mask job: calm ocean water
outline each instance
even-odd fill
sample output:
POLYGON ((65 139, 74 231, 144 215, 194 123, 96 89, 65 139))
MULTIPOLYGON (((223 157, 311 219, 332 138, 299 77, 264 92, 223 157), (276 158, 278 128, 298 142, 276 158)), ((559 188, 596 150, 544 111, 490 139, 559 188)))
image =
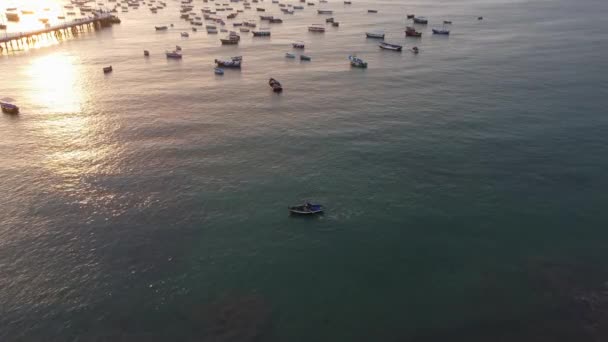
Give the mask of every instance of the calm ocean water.
MULTIPOLYGON (((608 177, 608 85, 606 80, 608 37, 603 24, 608 9, 605 0, 508 1, 504 0, 354 1, 349 7, 336 0, 320 7, 332 9, 340 28, 327 27, 326 34, 309 34, 305 27, 325 20, 313 6, 291 15, 280 15, 286 22, 271 26, 272 38, 255 38, 243 33, 239 46, 220 46, 219 36, 198 32, 181 39, 179 33, 191 28, 178 18, 179 2, 172 1, 155 16, 144 7, 119 14, 123 24, 0 56, 0 97, 12 97, 21 108, 21 116, 0 116, 0 341, 383 341, 602 341, 598 329, 608 323, 576 298, 598 298, 606 281, 608 177), (324 203, 329 211, 322 217, 305 220, 287 216, 286 206, 308 199, 324 203), (420 47, 421 53, 381 51, 363 32, 384 28, 389 42, 420 47), (424 15, 431 19, 420 40, 404 39, 405 13, 424 15), (214 76, 213 59, 243 54, 245 67, 214 76), (311 63, 283 58, 295 40, 304 40, 311 63), (453 20, 450 37, 434 37, 429 32, 444 20, 453 20), (351 69, 346 57, 353 52, 369 62, 368 70, 351 69), (183 47, 183 61, 166 60, 162 52, 179 44, 183 47), (276 96, 266 84, 269 77, 280 79, 286 91, 276 96), (152 26, 172 24, 176 27, 159 33, 152 26), (111 64, 115 72, 105 76, 100 68, 111 64)), ((259 5, 278 15, 279 7, 268 0, 259 5)), ((237 18, 258 18, 254 8, 237 18)), ((0 10, 19 2, 0 0, 0 10)), ((196 12, 210 3, 194 0, 196 12)))

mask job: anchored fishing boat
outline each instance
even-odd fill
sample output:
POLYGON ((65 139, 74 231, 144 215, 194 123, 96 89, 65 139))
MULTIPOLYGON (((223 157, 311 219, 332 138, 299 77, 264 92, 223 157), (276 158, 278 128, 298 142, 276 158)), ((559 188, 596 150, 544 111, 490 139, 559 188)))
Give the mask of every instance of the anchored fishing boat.
POLYGON ((214 59, 215 63, 220 67, 236 68, 240 68, 242 60, 240 59, 234 60, 236 59, 224 60, 214 59))
POLYGON ((419 24, 428 24, 428 20, 424 17, 414 17, 413 20, 414 23, 419 24))
POLYGON ((305 46, 304 42, 294 42, 293 44, 292 42, 292 47, 298 49, 304 49, 305 47, 305 46))
POLYGON ((14 115, 19 114, 19 107, 13 104, 6 102, 0 101, 0 106, 3 113, 10 114, 14 115))
POLYGON ((348 58, 351 64, 351 66, 356 67, 363 68, 367 68, 367 62, 363 61, 362 59, 357 57, 354 55, 350 55, 348 58))
POLYGON ((182 57, 181 53, 180 53, 176 51, 172 51, 170 52, 168 51, 165 52, 167 58, 177 59, 181 59, 182 57))
POLYGON ((317 204, 312 204, 307 202, 307 203, 300 205, 292 206, 288 207, 290 214, 299 215, 312 215, 319 214, 323 213, 324 209, 323 205, 317 204))
POLYGON ((280 92, 283 90, 282 87, 281 83, 274 79, 275 78, 270 78, 269 80, 269 84, 271 88, 272 88, 274 92, 280 92))
POLYGON ((411 27, 407 26, 405 32, 406 37, 421 37, 422 35, 422 33, 417 31, 416 30, 415 28, 411 27))
POLYGON ((331 14, 334 12, 331 10, 323 10, 319 9, 317 12, 319 13, 317 14, 331 14))
POLYGON ((308 27, 308 31, 313 32, 325 32, 325 27, 320 24, 314 24, 308 27))
POLYGON ((395 51, 400 51, 402 50, 402 46, 401 45, 386 43, 388 42, 381 42, 379 45, 380 48, 383 49, 395 51))
POLYGON ((366 32, 366 37, 369 38, 380 39, 384 39, 385 35, 385 33, 383 32, 366 32))
POLYGON ((104 74, 107 73, 109 73, 113 71, 113 70, 112 66, 107 66, 109 67, 103 67, 103 70, 104 74))
POLYGON ((432 29, 433 34, 440 35, 449 35, 450 33, 450 31, 445 29, 432 29))

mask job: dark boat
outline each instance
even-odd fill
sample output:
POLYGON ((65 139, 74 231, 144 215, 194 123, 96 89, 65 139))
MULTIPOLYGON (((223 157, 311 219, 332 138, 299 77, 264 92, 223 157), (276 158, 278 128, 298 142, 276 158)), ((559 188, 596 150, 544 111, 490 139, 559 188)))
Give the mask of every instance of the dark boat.
POLYGON ((452 21, 445 20, 444 22, 443 20, 443 24, 452 24, 452 21))
POLYGON ((236 39, 231 37, 227 39, 220 39, 222 45, 234 45, 238 44, 239 40, 240 39, 236 39))
POLYGON ((370 9, 368 9, 367 12, 370 13, 378 13, 378 10, 370 9))
POLYGON ((450 33, 450 31, 449 30, 441 29, 442 30, 436 29, 432 29, 433 34, 440 35, 449 35, 450 33))
POLYGON ((328 18, 326 18, 326 23, 332 23, 334 22, 334 18, 332 17, 328 18))
POLYGON ((402 50, 402 46, 401 45, 386 43, 388 42, 381 42, 379 45, 380 48, 383 49, 396 51, 400 51, 402 50))
POLYGON ((411 27, 407 26, 405 32, 406 37, 421 37, 422 33, 415 30, 415 28, 411 27))
POLYGON ((336 21, 332 22, 332 26, 335 27, 339 27, 339 22, 334 22, 336 21))
POLYGON ((412 19, 416 16, 414 14, 407 14, 407 19, 412 19))
POLYGON ((281 85, 280 82, 279 82, 273 78, 270 78, 269 80, 269 84, 275 93, 276 92, 280 92, 283 90, 281 85))
POLYGON ((414 53, 417 54, 419 53, 419 48, 415 46, 410 50, 414 53))
POLYGON ((476 19, 481 20, 483 20, 483 18, 484 17, 480 16, 476 19))
POLYGON ((109 73, 113 71, 112 66, 107 66, 109 67, 104 67, 103 70, 104 73, 109 73))
POLYGON ((301 205, 293 206, 288 207, 288 209, 291 214, 300 215, 311 215, 323 213, 324 209, 323 205, 317 204, 306 203, 301 205))
POLYGON ((281 23, 283 22, 282 19, 278 18, 273 18, 269 20, 269 23, 281 23))
POLYGON ((18 107, 15 105, 8 103, 4 102, 0 102, 0 106, 3 113, 17 115, 15 114, 19 114, 19 107, 18 107))
POLYGON ((413 20, 414 23, 419 24, 428 24, 428 20, 424 17, 414 17, 413 20))

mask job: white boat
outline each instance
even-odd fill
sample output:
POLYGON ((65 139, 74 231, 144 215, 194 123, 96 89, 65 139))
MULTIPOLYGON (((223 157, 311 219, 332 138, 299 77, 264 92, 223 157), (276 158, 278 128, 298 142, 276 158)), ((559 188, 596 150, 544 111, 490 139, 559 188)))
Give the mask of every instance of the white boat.
POLYGON ((214 73, 218 75, 222 75, 224 74, 224 70, 221 68, 214 68, 214 73))
POLYGON ((285 55, 286 58, 296 58, 296 55, 292 53, 287 52, 285 55))

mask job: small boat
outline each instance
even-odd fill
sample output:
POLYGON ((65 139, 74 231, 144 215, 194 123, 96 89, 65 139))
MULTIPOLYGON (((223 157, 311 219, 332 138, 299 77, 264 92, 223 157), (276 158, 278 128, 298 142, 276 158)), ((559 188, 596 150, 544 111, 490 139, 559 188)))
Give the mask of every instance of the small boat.
POLYGON ((344 1, 344 4, 346 5, 350 5, 353 3, 350 1, 344 1))
POLYGON ((0 24, 0 30, 5 30, 7 27, 8 26, 4 24, 0 24))
POLYGON ((236 68, 240 68, 242 60, 238 59, 237 60, 233 59, 227 60, 223 60, 215 59, 214 62, 220 67, 236 68))
POLYGON ((65 18, 65 16, 58 16, 57 19, 62 20, 66 19, 65 18))
POLYGON ((228 30, 224 28, 222 28, 221 27, 220 32, 228 32, 228 30))
POLYGON ((242 58, 244 57, 240 56, 235 56, 230 58, 232 59, 230 60, 235 61, 242 61, 242 58))
POLYGON ((412 19, 416 16, 413 14, 408 14, 406 15, 407 19, 412 19))
POLYGON ((366 32, 366 37, 369 38, 380 39, 384 39, 385 35, 385 33, 381 32, 366 32))
POLYGON ((168 29, 168 27, 166 26, 155 26, 156 31, 163 31, 168 29))
POLYGON ((261 29, 259 30, 255 30, 251 31, 254 37, 266 37, 271 35, 271 33, 269 30, 261 29))
POLYGON ((446 24, 452 24, 452 21, 448 21, 447 20, 443 21, 444 26, 446 24))
POLYGON ((413 20, 414 23, 419 24, 428 24, 428 20, 424 17, 414 17, 413 20))
POLYGON ((283 90, 281 85, 280 82, 279 82, 273 78, 270 78, 269 80, 269 84, 275 93, 276 92, 280 92, 283 90))
POLYGON ((293 206, 288 207, 290 214, 299 215, 312 215, 319 214, 323 213, 324 209, 323 205, 317 204, 312 204, 307 202, 307 203, 301 205, 293 206))
POLYGON ((480 16, 476 19, 481 20, 483 20, 483 18, 484 17, 480 16))
POLYGON ((3 113, 10 114, 14 115, 19 114, 19 107, 10 103, 0 101, 0 106, 3 113))
POLYGON ((331 10, 323 10, 319 9, 317 12, 319 13, 317 14, 331 14, 334 12, 331 10))
POLYGON ((185 38, 189 37, 189 34, 187 32, 181 32, 181 37, 187 37, 185 38))
POLYGON ((300 60, 303 61, 311 61, 311 57, 306 55, 300 55, 300 60))
POLYGON ((417 31, 416 30, 415 28, 411 27, 407 26, 405 32, 406 37, 421 37, 422 35, 422 33, 417 31))
POLYGON ((175 51, 181 51, 182 50, 181 46, 177 45, 176 44, 175 51))
POLYGON ((263 8, 259 8, 259 7, 255 9, 260 12, 265 12, 265 9, 263 8))
POLYGON ((283 22, 282 19, 278 18, 273 18, 269 20, 269 23, 281 23, 283 22))
POLYGON ((378 13, 378 10, 370 9, 368 9, 367 12, 370 13, 378 13))
POLYGON ((417 54, 419 53, 419 48, 415 46, 410 50, 414 53, 417 54))
POLYGON ((242 27, 238 30, 241 32, 245 32, 245 33, 250 31, 248 28, 242 27))
POLYGON ((319 24, 314 24, 308 27, 308 31, 313 32, 325 32, 325 27, 319 24))
POLYGON ((396 51, 400 51, 402 50, 402 46, 400 45, 387 43, 385 42, 381 42, 379 45, 380 48, 383 49, 396 51))
POLYGON ((218 67, 214 68, 214 73, 217 75, 222 75, 224 74, 224 70, 221 68, 216 68, 218 67))
POLYGON ((231 19, 236 18, 237 14, 238 13, 232 13, 228 15, 227 18, 227 19, 231 19))
POLYGON ((208 34, 217 34, 218 32, 218 30, 214 28, 207 28, 206 30, 208 34))
POLYGON ((236 27, 243 26, 243 23, 242 22, 238 23, 237 22, 233 23, 233 27, 236 27))
POLYGON ((109 73, 113 71, 113 70, 112 66, 107 66, 109 67, 103 67, 103 72, 105 73, 109 73))
POLYGON ((450 31, 445 29, 432 29, 433 34, 440 35, 449 35, 450 33, 450 31))
POLYGON ((144 55, 145 57, 149 57, 150 55, 149 51, 148 50, 144 50, 144 55))
POLYGON ((293 44, 292 42, 292 47, 298 49, 303 49, 305 48, 305 44, 302 42, 294 42, 293 44))
POLYGON ((296 55, 294 53, 290 53, 288 51, 285 55, 286 58, 296 58, 296 55))
POLYGON ((260 20, 267 20, 269 21, 273 19, 274 17, 271 15, 261 15, 260 18, 260 20))
POLYGON ((234 45, 238 44, 239 40, 238 38, 229 37, 228 39, 220 39, 222 45, 234 45))
POLYGON ((307 6, 313 6, 316 4, 312 2, 307 2, 307 6))
POLYGON ((335 20, 333 19, 335 18, 331 17, 326 19, 326 23, 331 23, 335 20))
POLYGON ((296 5, 292 7, 294 8, 292 9, 297 10, 302 10, 305 8, 302 6, 296 5))
POLYGON ((334 22, 336 21, 332 22, 332 26, 335 27, 339 27, 339 22, 334 22))
POLYGON ((197 28, 193 27, 192 26, 192 31, 195 32, 197 32, 197 28))
POLYGON ((351 66, 356 67, 363 68, 367 68, 367 62, 366 62, 359 58, 354 55, 352 55, 348 57, 348 58, 351 64, 351 66))
POLYGON ((181 53, 180 53, 176 51, 171 51, 173 52, 166 51, 165 53, 167 58, 179 59, 183 58, 182 57, 181 53))

